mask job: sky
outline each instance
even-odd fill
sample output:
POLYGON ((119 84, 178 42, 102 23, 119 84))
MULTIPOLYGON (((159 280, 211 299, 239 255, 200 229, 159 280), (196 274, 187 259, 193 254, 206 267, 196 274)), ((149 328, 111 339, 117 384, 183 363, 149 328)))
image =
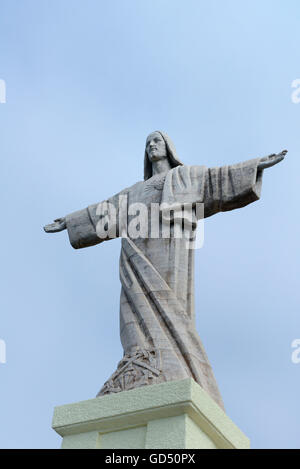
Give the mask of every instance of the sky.
POLYGON ((300 3, 296 0, 114 0, 0 0, 0 79, 6 83, 5 103, 0 99, 1 216, 2 236, 1 248, 0 345, 6 343, 6 363, 0 363, 0 448, 60 448, 61 438, 50 428, 54 407, 95 397, 122 357, 119 335, 119 263, 120 239, 77 251, 70 246, 66 232, 48 236, 41 228, 54 219, 105 199, 143 178, 143 158, 146 135, 157 129, 167 132, 174 142, 180 159, 187 165, 222 166, 278 152, 286 148, 290 151, 283 162, 264 171, 261 199, 242 209, 215 215, 205 221, 205 240, 195 259, 195 295, 197 328, 211 363, 229 416, 250 439, 252 448, 300 448, 299 419, 300 364, 292 361, 292 342, 300 337, 299 306, 300 302, 299 205, 300 104, 293 96, 292 82, 300 78, 300 3))

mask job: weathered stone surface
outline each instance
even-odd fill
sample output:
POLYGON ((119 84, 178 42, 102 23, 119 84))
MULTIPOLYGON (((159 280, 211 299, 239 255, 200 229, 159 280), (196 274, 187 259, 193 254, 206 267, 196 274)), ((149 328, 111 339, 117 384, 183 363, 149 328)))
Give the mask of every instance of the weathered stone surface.
POLYGON ((171 140, 163 132, 154 132, 147 137, 144 161, 144 179, 107 200, 66 216, 45 227, 46 232, 56 232, 67 228, 71 244, 76 249, 91 246, 114 237, 122 236, 122 246, 120 260, 120 277, 122 286, 120 305, 120 332, 124 355, 116 370, 100 391, 99 395, 118 392, 155 383, 192 378, 222 407, 223 403, 207 357, 194 325, 194 251, 187 242, 186 238, 176 238, 176 230, 183 224, 183 220, 188 222, 185 233, 192 241, 198 216, 196 204, 204 204, 204 216, 208 217, 220 212, 241 208, 259 199, 262 181, 263 170, 283 160, 286 152, 218 168, 207 168, 203 166, 185 166, 179 160, 171 140), (129 229, 137 219, 136 204, 140 204, 139 214, 141 237, 126 236, 125 223, 129 229), (152 207, 159 205, 157 224, 157 238, 149 236, 154 218, 152 207), (172 210, 170 237, 161 236, 169 222, 170 206, 172 210), (109 227, 107 237, 99 237, 101 223, 109 227), (181 209, 190 206, 190 213, 180 218, 181 209))

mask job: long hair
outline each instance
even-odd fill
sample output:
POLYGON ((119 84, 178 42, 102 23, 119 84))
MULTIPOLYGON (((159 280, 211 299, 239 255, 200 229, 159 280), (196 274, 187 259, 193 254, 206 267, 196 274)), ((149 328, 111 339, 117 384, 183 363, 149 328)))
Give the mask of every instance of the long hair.
MULTIPOLYGON (((175 147, 169 136, 165 133, 161 131, 150 132, 152 133, 159 133, 162 137, 165 142, 167 151, 167 156, 170 162, 172 168, 183 164, 179 159, 177 155, 175 147)), ((150 160, 149 159, 146 149, 145 148, 144 161, 144 180, 146 180, 152 177, 153 173, 152 172, 152 164, 150 160)))

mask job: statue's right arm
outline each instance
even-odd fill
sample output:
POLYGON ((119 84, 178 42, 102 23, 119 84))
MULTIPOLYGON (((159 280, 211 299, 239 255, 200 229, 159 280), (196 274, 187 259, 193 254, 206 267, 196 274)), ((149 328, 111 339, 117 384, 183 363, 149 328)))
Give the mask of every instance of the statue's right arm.
POLYGON ((67 227, 66 223, 66 219, 63 217, 54 220, 54 223, 49 224, 45 226, 44 227, 44 231, 47 233, 54 233, 62 231, 66 229, 67 227))
POLYGON ((118 221, 117 212, 115 206, 118 196, 114 196, 106 201, 91 205, 83 209, 71 213, 62 218, 55 219, 53 223, 46 225, 44 229, 46 233, 54 233, 67 230, 70 243, 74 249, 79 249, 95 245, 112 238, 118 237, 117 225, 118 221), (105 230, 107 223, 109 226, 109 232, 105 230), (103 234, 101 230, 102 226, 104 229, 103 234))
POLYGON ((89 206, 83 209, 69 214, 64 217, 60 218, 54 220, 54 223, 49 224, 44 227, 44 231, 47 233, 54 233, 67 230, 70 243, 74 249, 78 249, 95 245, 100 243, 105 240, 105 239, 98 236, 97 229, 97 221, 99 217, 97 217, 97 207, 102 205, 102 203, 89 206))
POLYGON ((68 233, 70 243, 74 249, 79 249, 95 245, 107 240, 119 237, 119 212, 120 208, 119 197, 121 195, 127 194, 129 189, 125 189, 112 197, 99 203, 91 205, 83 209, 71 213, 61 218, 55 219, 53 223, 46 225, 43 230, 47 233, 54 233, 62 231, 66 229, 68 233))

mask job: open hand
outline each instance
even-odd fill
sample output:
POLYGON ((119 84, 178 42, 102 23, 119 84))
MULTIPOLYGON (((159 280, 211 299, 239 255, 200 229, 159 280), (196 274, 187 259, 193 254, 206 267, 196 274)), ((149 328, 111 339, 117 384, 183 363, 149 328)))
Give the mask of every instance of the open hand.
POLYGON ((62 231, 66 229, 66 222, 65 218, 59 218, 54 220, 54 223, 44 226, 44 231, 48 233, 53 233, 62 231))
POLYGON ((258 169, 261 170, 265 169, 277 164, 281 161, 283 160, 287 153, 287 150, 283 150, 281 153, 277 154, 272 154, 262 158, 261 159, 258 165, 258 169))

